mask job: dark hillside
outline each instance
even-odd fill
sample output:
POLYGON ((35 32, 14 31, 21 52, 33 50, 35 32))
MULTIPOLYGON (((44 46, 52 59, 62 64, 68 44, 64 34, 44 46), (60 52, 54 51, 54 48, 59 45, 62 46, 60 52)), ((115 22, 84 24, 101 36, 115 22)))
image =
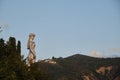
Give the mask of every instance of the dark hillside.
POLYGON ((42 61, 37 64, 41 65, 44 66, 44 67, 50 76, 51 78, 51 80, 84 80, 88 78, 91 80, 111 80, 115 75, 115 74, 119 72, 120 66, 119 61, 120 63, 120 58, 96 58, 83 55, 78 54, 65 58, 55 58, 51 60, 57 63, 54 64, 49 62, 45 62, 43 61, 42 63, 42 61))

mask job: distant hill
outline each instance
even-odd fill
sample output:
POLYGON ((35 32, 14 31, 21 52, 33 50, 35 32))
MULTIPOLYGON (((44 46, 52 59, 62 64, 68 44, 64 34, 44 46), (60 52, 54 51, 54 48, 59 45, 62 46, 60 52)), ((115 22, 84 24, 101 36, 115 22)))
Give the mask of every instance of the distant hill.
POLYGON ((54 57, 51 59, 40 61, 36 63, 38 66, 38 68, 46 70, 46 72, 47 72, 49 76, 49 80, 120 80, 120 58, 96 58, 83 55, 79 54, 75 54, 77 55, 70 56, 66 58, 54 58, 54 57))

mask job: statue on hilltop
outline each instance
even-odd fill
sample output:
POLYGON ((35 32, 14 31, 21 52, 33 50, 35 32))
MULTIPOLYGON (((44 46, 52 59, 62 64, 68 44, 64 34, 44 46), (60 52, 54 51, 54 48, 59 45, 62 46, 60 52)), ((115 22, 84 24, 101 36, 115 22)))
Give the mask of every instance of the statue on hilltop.
POLYGON ((35 63, 36 56, 35 53, 35 42, 33 41, 35 37, 35 34, 34 33, 30 33, 29 35, 28 44, 27 42, 27 47, 29 51, 28 58, 28 66, 30 66, 30 64, 35 63))

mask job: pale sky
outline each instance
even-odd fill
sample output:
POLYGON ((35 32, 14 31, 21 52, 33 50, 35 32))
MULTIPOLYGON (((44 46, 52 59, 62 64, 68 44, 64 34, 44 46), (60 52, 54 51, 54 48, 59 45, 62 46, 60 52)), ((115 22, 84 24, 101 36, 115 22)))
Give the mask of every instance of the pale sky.
POLYGON ((65 57, 70 56, 77 53, 87 55, 91 55, 93 54, 90 52, 94 52, 93 56, 103 55, 104 57, 109 56, 120 56, 120 1, 118 0, 0 0, 0 25, 8 24, 7 25, 9 26, 1 33, 0 34, 0 38, 2 38, 6 40, 7 41, 10 36, 12 36, 21 41, 22 45, 22 54, 26 56, 28 55, 27 44, 28 37, 29 33, 35 33, 36 35, 35 39, 36 47, 36 51, 37 61, 38 59, 42 59, 51 58, 52 56, 59 57, 65 57))

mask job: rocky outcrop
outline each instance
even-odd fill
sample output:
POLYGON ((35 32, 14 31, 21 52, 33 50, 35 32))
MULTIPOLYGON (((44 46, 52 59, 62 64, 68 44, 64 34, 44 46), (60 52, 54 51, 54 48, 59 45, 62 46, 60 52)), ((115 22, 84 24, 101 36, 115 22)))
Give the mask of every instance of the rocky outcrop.
POLYGON ((102 75, 105 75, 106 70, 108 73, 112 70, 112 66, 106 66, 108 67, 103 66, 98 69, 96 69, 96 72, 102 75))
POLYGON ((86 74, 82 76, 83 80, 98 80, 98 78, 92 73, 88 73, 90 74, 86 74))

